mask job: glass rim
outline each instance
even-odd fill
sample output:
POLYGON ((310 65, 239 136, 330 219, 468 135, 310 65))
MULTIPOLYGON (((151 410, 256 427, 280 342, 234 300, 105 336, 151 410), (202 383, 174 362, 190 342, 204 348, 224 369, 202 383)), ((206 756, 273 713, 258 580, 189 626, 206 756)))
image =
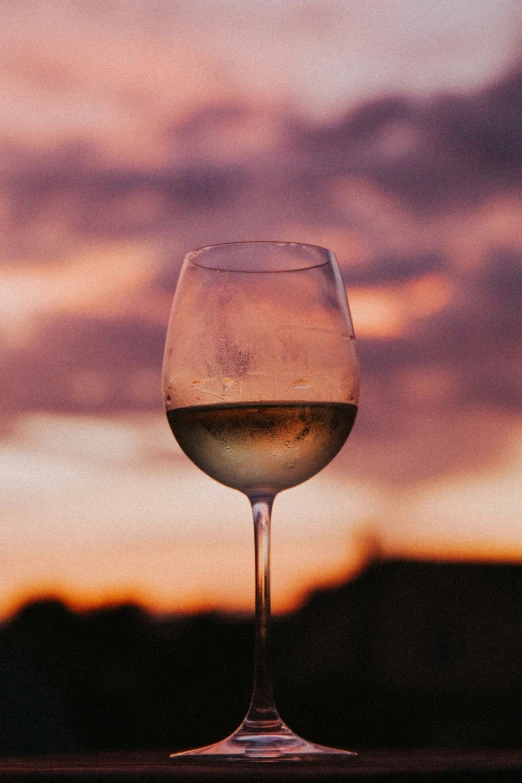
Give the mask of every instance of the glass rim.
POLYGON ((184 261, 202 269, 232 273, 251 274, 268 274, 296 272, 323 266, 333 262, 337 266, 337 260, 335 254, 327 248, 315 244, 283 240, 247 240, 205 245, 188 252, 185 256, 184 261), (297 266, 288 266, 279 269, 269 268, 264 269, 236 268, 232 265, 198 263, 197 258, 209 251, 217 251, 221 249, 239 249, 247 247, 265 247, 267 246, 294 251, 301 249, 311 255, 314 253, 318 255, 316 260, 302 258, 302 263, 297 266))

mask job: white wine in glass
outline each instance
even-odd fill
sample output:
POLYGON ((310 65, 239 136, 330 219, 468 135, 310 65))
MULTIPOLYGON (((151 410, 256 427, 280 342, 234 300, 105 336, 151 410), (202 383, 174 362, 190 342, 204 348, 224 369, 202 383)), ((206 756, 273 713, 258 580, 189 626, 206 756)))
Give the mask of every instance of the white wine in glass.
POLYGON ((214 479, 245 494, 252 504, 255 540, 256 619, 254 682, 251 704, 243 723, 232 735, 213 745, 172 755, 181 758, 237 760, 324 760, 328 755, 338 759, 355 755, 351 752, 310 743, 294 734, 279 717, 273 697, 270 655, 270 536, 271 508, 276 494, 311 478, 334 458, 348 437, 356 417, 359 394, 359 369, 348 302, 334 254, 318 246, 281 242, 245 242, 204 247, 186 255, 178 283, 168 327, 163 370, 163 391, 169 425, 182 450, 197 466, 214 479))

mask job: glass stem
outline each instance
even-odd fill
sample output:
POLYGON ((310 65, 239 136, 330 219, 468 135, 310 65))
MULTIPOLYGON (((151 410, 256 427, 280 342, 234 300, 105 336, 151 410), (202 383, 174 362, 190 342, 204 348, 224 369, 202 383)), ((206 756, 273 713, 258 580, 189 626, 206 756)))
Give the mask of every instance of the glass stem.
POLYGON ((271 510, 274 497, 251 498, 254 524, 255 546, 255 654, 253 694, 248 712, 243 725, 244 729, 257 732, 272 731, 282 724, 275 705, 273 693, 271 659, 271 618, 270 595, 270 546, 271 510))

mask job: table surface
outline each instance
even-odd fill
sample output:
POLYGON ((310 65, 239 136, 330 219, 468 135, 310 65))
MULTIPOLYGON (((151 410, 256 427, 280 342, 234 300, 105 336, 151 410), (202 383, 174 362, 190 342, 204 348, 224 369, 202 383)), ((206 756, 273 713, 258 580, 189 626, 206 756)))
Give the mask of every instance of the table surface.
POLYGON ((346 780, 350 783, 378 781, 476 781, 492 783, 520 783, 522 779, 522 750, 480 750, 468 751, 440 750, 371 750, 360 750, 358 756, 338 762, 293 763, 289 762, 235 762, 231 763, 205 762, 184 759, 170 760, 167 751, 145 752, 117 752, 93 754, 10 758, 0 758, 0 781, 64 781, 69 780, 98 781, 110 780, 124 783, 128 781, 199 781, 214 780, 235 782, 288 780, 325 782, 346 780))

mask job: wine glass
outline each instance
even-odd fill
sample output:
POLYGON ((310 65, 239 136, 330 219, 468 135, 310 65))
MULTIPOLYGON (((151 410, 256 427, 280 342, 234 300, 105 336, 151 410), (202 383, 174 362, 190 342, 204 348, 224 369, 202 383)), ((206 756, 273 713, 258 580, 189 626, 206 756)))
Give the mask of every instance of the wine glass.
POLYGON ((203 247, 186 255, 176 290, 168 328, 163 367, 163 392, 169 425, 182 450, 202 470, 216 480, 245 494, 252 505, 255 537, 255 656, 253 696, 244 722, 232 735, 216 744, 174 755, 203 759, 296 760, 355 755, 351 752, 324 747, 299 738, 280 719, 273 697, 270 655, 270 518, 275 495, 310 478, 327 465, 343 446, 356 417, 359 392, 359 371, 351 317, 337 262, 332 251, 316 246, 283 242, 241 242, 203 247))

